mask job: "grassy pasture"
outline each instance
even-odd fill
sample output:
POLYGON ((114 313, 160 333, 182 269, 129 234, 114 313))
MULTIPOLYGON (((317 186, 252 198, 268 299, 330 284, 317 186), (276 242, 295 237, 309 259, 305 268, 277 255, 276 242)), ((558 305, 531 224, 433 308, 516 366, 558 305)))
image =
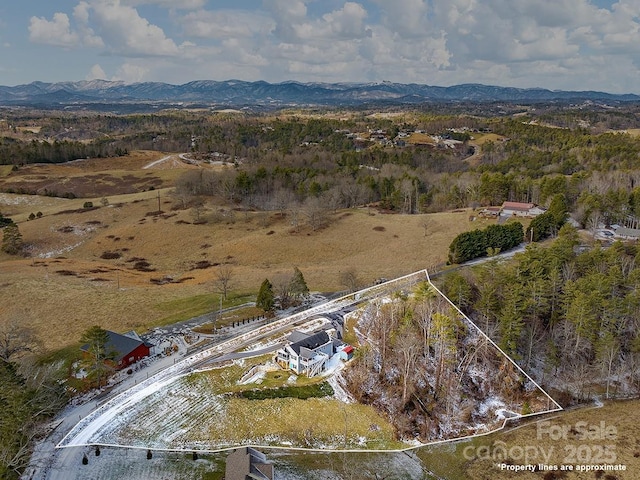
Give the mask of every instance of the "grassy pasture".
POLYGON ((490 133, 485 134, 481 133, 473 133, 473 138, 472 143, 476 144, 480 146, 484 145, 486 142, 490 141, 495 143, 501 141, 505 139, 505 137, 496 134, 490 133))
POLYGON ((169 212, 170 205, 163 204, 164 216, 147 215, 158 208, 152 192, 144 192, 147 197, 120 204, 118 196, 110 199, 111 205, 93 210, 57 215, 49 213, 57 208, 66 210, 72 200, 41 209, 45 214, 42 218, 18 224, 24 240, 30 247, 32 258, 23 259, 0 255, 0 283, 5 300, 0 322, 9 322, 12 318, 30 325, 39 331, 47 348, 61 348, 78 338, 87 327, 96 324, 116 330, 140 329, 181 319, 205 311, 210 300, 213 311, 217 297, 214 287, 216 267, 196 269, 197 262, 228 263, 233 267, 232 291, 235 297, 255 293, 264 278, 274 281, 291 273, 293 266, 300 267, 312 291, 332 291, 344 289, 339 280, 339 273, 353 267, 364 285, 380 277, 390 278, 444 262, 450 242, 455 235, 470 228, 483 228, 485 221, 468 222, 468 212, 429 214, 430 226, 426 234, 421 224, 424 216, 369 215, 364 208, 332 214, 330 226, 318 232, 305 231, 293 232, 286 221, 272 214, 266 227, 255 213, 238 215, 233 223, 194 225, 189 211, 169 212), (147 272, 133 268, 141 258, 150 265, 147 272), (156 286, 151 281, 171 276, 174 282, 156 286), (120 258, 104 259, 104 253, 117 254, 120 258))
MULTIPOLYGON (((306 227, 293 230, 287 219, 269 212, 233 212, 226 206, 209 203, 203 215, 209 223, 194 226, 191 210, 171 210, 176 201, 166 189, 107 196, 108 206, 102 206, 101 197, 69 199, 28 195, 0 194, 0 211, 16 220, 30 254, 30 258, 19 258, 0 253, 0 283, 3 308, 0 312, 0 324, 12 321, 29 325, 38 332, 47 351, 73 345, 85 329, 95 324, 118 331, 136 329, 140 331, 217 309, 216 264, 229 264, 233 269, 231 297, 242 303, 255 294, 265 277, 275 283, 291 274, 294 265, 301 269, 311 290, 332 291, 345 289, 340 283, 340 273, 354 268, 362 284, 366 285, 381 277, 391 278, 445 262, 449 243, 460 232, 474 228, 484 228, 489 220, 468 221, 469 210, 423 215, 390 215, 363 208, 331 213, 326 227, 315 232, 306 227), (43 212, 43 217, 27 222, 28 214, 43 212), (86 200, 93 201, 95 209, 81 209, 86 200), (159 194, 163 215, 157 215, 159 194), (425 231, 424 221, 427 216, 429 225, 425 231)), ((140 168, 164 156, 155 152, 137 152, 127 157, 77 162, 67 165, 42 165, 42 176, 50 169, 78 169, 77 175, 89 173, 115 175, 114 170, 100 170, 111 166, 131 177, 147 175, 150 171, 140 168)), ((156 170, 154 174, 178 175, 179 169, 156 170)))
POLYGON ((109 196, 169 187, 183 171, 196 167, 178 161, 177 155, 169 155, 176 161, 172 163, 173 168, 163 168, 162 164, 143 170, 144 166, 167 156, 159 152, 137 151, 129 155, 120 157, 93 159, 83 159, 61 164, 32 164, 20 167, 17 171, 4 175, 0 175, 0 187, 4 190, 35 192, 43 194, 47 191, 56 193, 59 197, 71 192, 77 197, 84 198, 109 196))

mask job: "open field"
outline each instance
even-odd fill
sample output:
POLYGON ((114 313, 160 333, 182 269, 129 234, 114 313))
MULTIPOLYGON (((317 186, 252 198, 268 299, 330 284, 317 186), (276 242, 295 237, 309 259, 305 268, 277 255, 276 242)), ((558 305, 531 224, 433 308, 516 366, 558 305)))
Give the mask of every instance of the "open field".
MULTIPOLYGON (((237 386, 238 374, 249 369, 221 369, 224 378, 220 379, 218 374, 200 373, 181 378, 139 403, 109 424, 92 442, 119 445, 129 445, 162 449, 209 449, 224 448, 240 445, 304 446, 308 448, 350 448, 357 449, 372 448, 389 449, 403 447, 394 438, 394 430, 387 420, 372 407, 359 404, 347 404, 330 397, 301 399, 289 398, 250 400, 230 395, 227 387, 219 388, 232 378, 234 382, 231 389, 258 387, 258 385, 237 386)), ((288 372, 281 372, 279 386, 296 384, 288 372)), ((300 377, 303 384, 309 381, 300 377)))
POLYGON ((458 233, 471 228, 483 228, 488 220, 468 221, 469 211, 428 214, 429 225, 426 231, 423 226, 426 215, 389 215, 366 209, 355 209, 331 214, 328 227, 316 232, 303 228, 294 232, 286 220, 273 213, 220 211, 220 206, 209 204, 204 215, 213 218, 209 224, 194 225, 191 211, 171 211, 174 199, 165 190, 109 197, 109 205, 87 210, 81 208, 83 200, 2 194, 2 211, 13 212, 32 258, 16 258, 0 253, 0 283, 5 307, 0 314, 0 323, 12 321, 25 323, 37 331, 47 349, 56 349, 75 343, 85 329, 95 324, 118 331, 135 328, 139 330, 203 312, 184 308, 189 299, 210 296, 212 310, 218 306, 214 283, 217 264, 229 264, 234 268, 231 289, 234 296, 255 293, 264 278, 275 281, 291 273, 293 266, 301 268, 311 291, 334 291, 344 289, 339 280, 340 273, 353 268, 364 285, 382 277, 391 278, 445 262, 449 243, 458 233), (43 211, 44 217, 30 221, 23 221, 31 210, 43 211), (156 216, 158 192, 164 214, 156 216))
POLYGON ((632 480, 640 477, 640 427, 635 419, 640 400, 607 403, 601 408, 588 408, 544 416, 511 431, 495 433, 469 441, 426 447, 418 451, 418 455, 431 471, 450 480, 474 479, 479 480, 518 478, 524 480, 583 479, 632 480), (515 465, 544 464, 558 467, 557 471, 517 472, 503 470, 496 465, 502 463, 515 465), (589 472, 560 471, 561 465, 583 466, 604 465, 625 465, 626 471, 605 471, 597 468, 589 472))
POLYGON ((481 133, 473 133, 473 139, 471 143, 481 146, 485 144, 485 143, 489 141, 494 142, 502 141, 506 138, 498 134, 489 133, 485 134, 481 133))
POLYGON ((0 188, 5 191, 45 194, 49 192, 59 196, 68 196, 70 192, 79 198, 102 197, 169 187, 173 184, 176 178, 186 170, 196 167, 179 161, 177 155, 171 155, 174 159, 173 168, 158 168, 142 169, 145 165, 167 156, 159 152, 145 151, 137 151, 125 156, 95 159, 82 159, 61 164, 33 164, 19 167, 18 171, 0 175, 0 188))

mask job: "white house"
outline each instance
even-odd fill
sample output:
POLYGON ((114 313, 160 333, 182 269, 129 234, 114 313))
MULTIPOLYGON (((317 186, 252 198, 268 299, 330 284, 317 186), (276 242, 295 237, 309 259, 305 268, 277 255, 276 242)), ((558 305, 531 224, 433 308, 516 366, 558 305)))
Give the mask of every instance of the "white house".
POLYGON ((326 331, 322 331, 311 335, 305 334, 303 332, 295 331, 290 338, 290 343, 276 352, 276 360, 283 368, 287 368, 293 371, 297 374, 305 374, 310 377, 320 374, 325 368, 326 362, 334 353, 334 342, 326 331))
POLYGON ((501 209, 501 215, 505 216, 534 217, 543 214, 547 210, 532 203, 510 202, 504 202, 501 209))

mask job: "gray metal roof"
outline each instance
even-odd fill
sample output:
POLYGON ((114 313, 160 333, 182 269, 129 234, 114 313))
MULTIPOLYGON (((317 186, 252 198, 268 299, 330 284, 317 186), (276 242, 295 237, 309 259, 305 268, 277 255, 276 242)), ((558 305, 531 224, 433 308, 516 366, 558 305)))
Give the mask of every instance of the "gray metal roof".
MULTIPOLYGON (((105 346, 105 352, 109 355, 113 353, 115 361, 119 362, 139 346, 143 344, 150 347, 151 345, 139 339, 132 338, 131 336, 119 334, 118 333, 106 330, 109 338, 105 346)), ((88 351, 90 345, 86 344, 81 347, 81 351, 88 351)))
POLYGON ((304 339, 290 345, 290 348, 294 350, 296 354, 300 355, 300 351, 302 347, 306 348, 310 350, 314 350, 320 346, 325 344, 330 341, 328 334, 324 331, 312 335, 304 339))

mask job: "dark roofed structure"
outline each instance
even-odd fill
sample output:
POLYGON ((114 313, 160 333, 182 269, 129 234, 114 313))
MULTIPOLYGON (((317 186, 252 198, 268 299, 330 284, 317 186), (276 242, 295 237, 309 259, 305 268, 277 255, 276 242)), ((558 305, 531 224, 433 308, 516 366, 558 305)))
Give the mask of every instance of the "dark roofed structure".
POLYGON ((234 450, 227 458, 225 472, 225 480, 273 480, 274 476, 274 469, 272 464, 268 462, 265 455, 255 449, 248 447, 244 447, 234 450))
POLYGON ((291 344, 290 346, 299 356, 303 347, 310 350, 314 350, 320 346, 326 344, 330 340, 328 335, 326 331, 322 331, 303 339, 291 344))
MULTIPOLYGON (((133 331, 121 334, 107 330, 108 338, 105 348, 107 355, 113 355, 112 360, 115 362, 118 369, 122 369, 139 360, 150 355, 150 349, 152 345, 144 341, 133 331)), ((88 352, 88 345, 83 345, 81 351, 88 352)))

